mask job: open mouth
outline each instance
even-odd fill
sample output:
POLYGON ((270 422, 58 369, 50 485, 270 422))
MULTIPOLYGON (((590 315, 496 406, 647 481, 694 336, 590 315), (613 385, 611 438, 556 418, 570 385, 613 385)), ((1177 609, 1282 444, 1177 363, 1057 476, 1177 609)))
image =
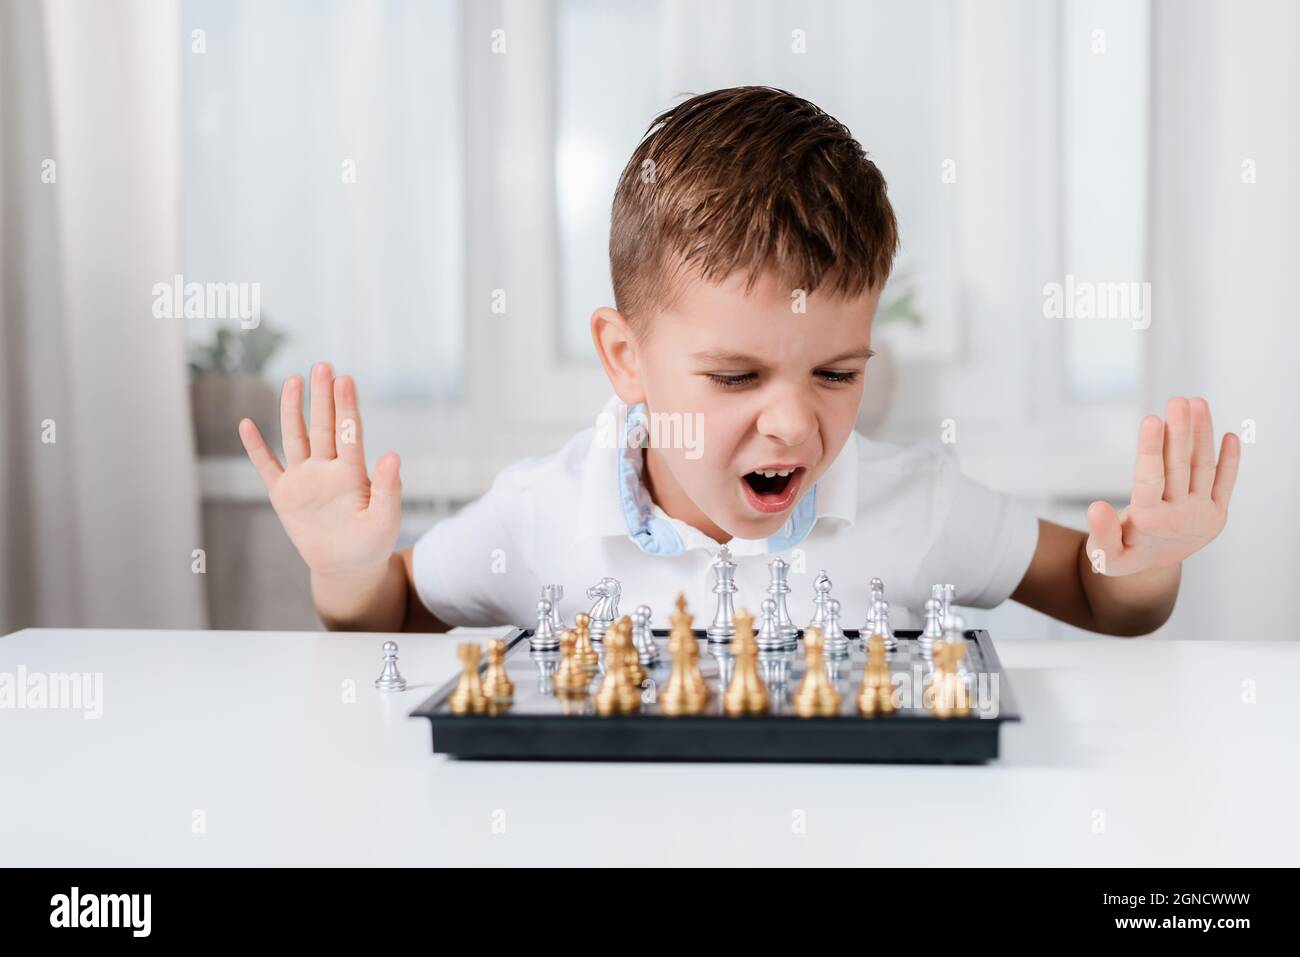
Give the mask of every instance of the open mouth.
POLYGON ((765 514, 771 514, 783 511, 790 507, 795 501, 806 470, 801 466, 791 469, 758 470, 748 473, 742 477, 741 482, 748 502, 756 510, 765 514))

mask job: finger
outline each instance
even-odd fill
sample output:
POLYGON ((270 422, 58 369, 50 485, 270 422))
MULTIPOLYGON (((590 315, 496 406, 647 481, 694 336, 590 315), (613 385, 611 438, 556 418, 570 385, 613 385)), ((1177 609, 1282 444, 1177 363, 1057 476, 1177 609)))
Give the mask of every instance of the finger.
POLYGON ((334 424, 335 417, 334 410, 332 380, 332 371, 328 363, 318 363, 312 369, 310 424, 309 440, 311 457, 318 459, 333 459, 335 455, 334 424))
POLYGON ((358 398, 354 380, 349 376, 341 376, 334 379, 333 388, 337 419, 336 426, 336 444, 339 459, 355 465, 365 466, 358 398))
POLYGON ((400 496, 401 492, 400 469, 400 457, 395 453, 390 452, 380 457, 375 467, 368 510, 378 517, 393 517, 400 514, 400 496))
POLYGON ((1120 556, 1124 549, 1121 521, 1115 508, 1106 501, 1093 501, 1087 512, 1087 520, 1092 540, 1088 544, 1089 550, 1088 559, 1097 571, 1104 571, 1105 565, 1098 562, 1112 562, 1120 556), (1099 549, 1102 553, 1101 557, 1096 556, 1099 549))
POLYGON ((1204 398, 1198 397, 1190 401, 1192 440, 1192 450, 1189 494, 1204 497, 1210 495, 1212 485, 1216 472, 1214 453, 1214 432, 1212 418, 1208 403, 1204 398))
POLYGON ((249 459, 255 467, 270 493, 282 473, 283 469, 264 439, 255 423, 250 418, 243 418, 238 425, 238 432, 249 459))
POLYGON ((1191 417, 1189 405, 1185 398, 1175 397, 1169 400, 1166 407, 1166 423, 1163 452, 1164 458, 1164 489, 1163 498, 1168 501, 1174 501, 1187 496, 1190 482, 1191 441, 1191 417))
POLYGON ((287 467, 293 467, 308 458, 309 450, 305 424, 302 412, 303 378, 295 375, 286 379, 282 388, 280 410, 282 442, 287 467))
POLYGON ((1237 477, 1241 451, 1239 438, 1233 433, 1229 432, 1222 439, 1220 455, 1210 498, 1219 506, 1227 510, 1237 477))
POLYGON ((1163 424, 1160 418, 1154 415, 1143 418, 1139 431, 1138 453, 1136 459, 1134 485, 1130 504, 1140 507, 1153 505, 1160 501, 1164 489, 1163 424))

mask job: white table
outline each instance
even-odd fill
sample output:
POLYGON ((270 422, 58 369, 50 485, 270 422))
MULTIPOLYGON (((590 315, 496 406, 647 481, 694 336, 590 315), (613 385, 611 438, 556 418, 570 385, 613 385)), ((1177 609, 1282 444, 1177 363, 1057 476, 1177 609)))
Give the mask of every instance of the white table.
POLYGON ((460 762, 431 754, 429 722, 406 715, 455 669, 454 646, 460 634, 396 636, 408 692, 382 695, 373 689, 385 635, 29 629, 0 639, 0 673, 103 673, 102 718, 70 710, 0 709, 0 865, 449 864, 997 864, 1174 865, 1300 863, 1299 643, 1120 640, 997 643, 1025 721, 1004 728, 1000 761, 975 767, 460 762), (344 700, 348 681, 355 682, 355 702, 344 700))

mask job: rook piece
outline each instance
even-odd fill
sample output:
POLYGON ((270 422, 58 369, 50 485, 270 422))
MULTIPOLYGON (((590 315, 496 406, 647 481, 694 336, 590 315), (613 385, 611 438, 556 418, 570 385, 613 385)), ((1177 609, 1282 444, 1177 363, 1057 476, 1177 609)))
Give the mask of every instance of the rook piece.
POLYGON ((830 599, 832 584, 825 570, 821 570, 814 583, 814 615, 805 630, 816 628, 824 637, 828 623, 829 611, 827 603, 830 599))
POLYGON ((537 623, 529 642, 530 651, 548 651, 557 649, 559 645, 558 633, 554 631, 553 618, 554 606, 549 599, 543 598, 537 602, 537 623))
POLYGON ((488 667, 483 679, 483 692, 487 699, 489 711, 495 714, 508 709, 513 702, 514 686, 506 671, 505 665, 506 645, 502 639, 492 639, 488 646, 488 667))
POLYGON ((463 643, 458 646, 458 656, 462 663, 462 671, 458 684, 447 701, 452 714, 460 715, 481 713, 487 710, 488 704, 479 675, 479 663, 481 656, 481 647, 476 643, 463 643))
POLYGON ((735 638, 730 650, 735 654, 734 674, 723 696, 724 711, 731 717, 765 714, 769 707, 769 697, 758 671, 757 660, 758 650, 754 634, 752 615, 742 609, 734 618, 735 638))
POLYGON ((551 584, 543 587, 543 597, 552 603, 551 622, 551 630, 557 638, 567 629, 559 610, 559 602, 563 597, 564 591, 562 585, 556 584, 551 584))
MULTIPOLYGON (((786 647, 792 650, 797 646, 798 628, 793 622, 788 610, 787 597, 791 590, 788 580, 790 565, 779 557, 769 563, 770 582, 766 592, 775 604, 775 626, 786 647)), ((760 648, 762 647, 760 634, 760 648)))
POLYGON ((802 718, 837 716, 843 699, 830 682, 825 672, 824 640, 818 627, 809 627, 804 634, 805 658, 803 678, 794 693, 792 701, 795 713, 802 718))
POLYGON ((386 692, 398 692, 406 690, 407 684, 397 669, 397 657, 398 645, 392 641, 385 641, 382 647, 384 658, 383 668, 379 677, 375 680, 374 685, 378 690, 386 692))
POLYGON ((778 621, 779 612, 777 602, 770 598, 761 601, 761 619, 760 628, 756 638, 756 644, 759 651, 764 652, 775 652, 784 650, 786 646, 786 637, 781 633, 778 621))
POLYGON ((893 714, 894 710, 892 677, 887 661, 883 640, 879 634, 873 634, 867 639, 868 659, 863 678, 857 697, 857 705, 860 713, 865 717, 893 714))
POLYGON ((606 577, 586 591, 588 598, 594 600, 589 616, 589 639, 594 642, 602 641, 611 624, 618 618, 618 603, 621 596, 621 585, 616 578, 606 577))
POLYGON ((652 665, 659 660, 659 650, 650 626, 651 610, 648 605, 639 605, 633 613, 633 643, 637 650, 639 662, 643 665, 652 665))
POLYGON ((712 563, 715 576, 713 592, 717 597, 716 611, 712 622, 706 630, 708 640, 716 642, 730 642, 734 635, 734 612, 733 596, 738 590, 734 578, 737 566, 731 559, 731 552, 725 543, 720 549, 712 563))

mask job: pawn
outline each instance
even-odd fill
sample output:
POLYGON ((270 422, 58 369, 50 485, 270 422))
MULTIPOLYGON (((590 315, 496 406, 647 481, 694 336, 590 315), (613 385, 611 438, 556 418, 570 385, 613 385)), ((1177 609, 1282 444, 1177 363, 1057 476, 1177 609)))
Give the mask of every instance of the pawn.
POLYGON ((839 714, 842 697, 835 689, 827 677, 825 669, 824 640, 820 629, 811 626, 804 632, 805 657, 803 678, 794 693, 792 701, 795 713, 801 717, 828 717, 839 714))
POLYGON ((705 709, 708 699, 708 687, 698 669, 698 644, 691 630, 692 616, 684 611, 684 601, 679 600, 678 613, 674 615, 668 646, 671 657, 670 671, 667 683, 658 698, 659 709, 665 715, 670 717, 698 715, 705 709))
POLYGON ((543 598, 537 602, 537 624, 529 640, 530 649, 536 651, 548 651, 557 649, 559 645, 558 634, 554 631, 553 620, 554 605, 549 599, 543 598))
POLYGON ((893 654, 897 649, 897 640, 890 625, 889 606, 885 600, 881 599, 873 602, 873 616, 875 620, 873 633, 881 636, 887 654, 893 654))
POLYGON ((760 629, 756 637, 756 644, 759 652, 774 652, 783 650, 786 645, 786 636, 781 632, 778 620, 779 614, 776 600, 769 598, 762 601, 760 605, 761 613, 760 629))
POLYGON ((879 634, 873 634, 867 639, 868 659, 857 698, 858 711, 865 717, 872 717, 878 714, 887 715, 894 713, 893 687, 883 640, 879 634))
POLYGON ((850 643, 841 625, 841 606, 839 601, 835 599, 829 599, 826 604, 827 608, 827 616, 824 637, 826 655, 831 658, 843 658, 849 654, 850 643))
POLYGON ((926 601, 924 607, 924 628, 917 640, 917 646, 922 658, 928 662, 933 662, 934 647, 945 639, 942 624, 942 600, 937 598, 931 598, 926 601))
POLYGON ((580 612, 575 615, 575 649, 574 654, 577 664, 589 673, 598 670, 600 662, 600 656, 590 636, 590 616, 585 612, 580 612))
POLYGON ((592 675, 578 662, 575 654, 577 637, 575 630, 567 630, 560 636, 562 660, 553 678, 554 695, 562 699, 586 696, 592 675))
POLYGON ((513 701, 515 687, 507 673, 505 665, 506 645, 502 639, 492 639, 488 646, 488 667, 483 679, 483 692, 488 701, 489 709, 493 714, 508 710, 513 701))
POLYGON ((619 645, 622 650, 622 659, 629 678, 633 685, 639 688, 644 682, 646 678, 646 672, 640 663, 639 656, 632 637, 633 629, 633 624, 630 616, 622 616, 611 629, 611 640, 619 645))
POLYGON ((648 605, 639 605, 635 610, 633 616, 633 643, 637 650, 639 662, 643 665, 653 665, 659 660, 659 650, 650 626, 651 610, 648 605))
POLYGON ((970 713, 969 692, 958 671, 959 651, 956 644, 945 641, 939 644, 935 651, 935 667, 925 697, 926 703, 937 717, 943 719, 968 717, 970 713))
POLYGON ((481 683, 479 672, 479 662, 482 654, 480 646, 476 643, 463 643, 458 646, 458 656, 462 663, 462 670, 457 686, 448 699, 449 708, 453 714, 461 715, 482 713, 487 710, 488 702, 481 683))
POLYGON ((723 708, 730 717, 739 717, 766 713, 769 706, 769 697, 758 670, 757 661, 758 650, 753 629, 753 616, 743 609, 734 616, 734 639, 730 650, 735 656, 733 676, 723 696, 723 708))
POLYGON ((625 644, 619 641, 606 642, 606 675, 595 695, 594 702, 598 713, 603 717, 632 714, 638 710, 640 705, 640 696, 636 687, 630 680, 626 658, 625 644))
POLYGON ((374 682, 375 687, 380 691, 389 692, 398 692, 406 690, 407 684, 397 669, 397 657, 398 645, 390 640, 383 643, 384 662, 381 674, 374 682))

